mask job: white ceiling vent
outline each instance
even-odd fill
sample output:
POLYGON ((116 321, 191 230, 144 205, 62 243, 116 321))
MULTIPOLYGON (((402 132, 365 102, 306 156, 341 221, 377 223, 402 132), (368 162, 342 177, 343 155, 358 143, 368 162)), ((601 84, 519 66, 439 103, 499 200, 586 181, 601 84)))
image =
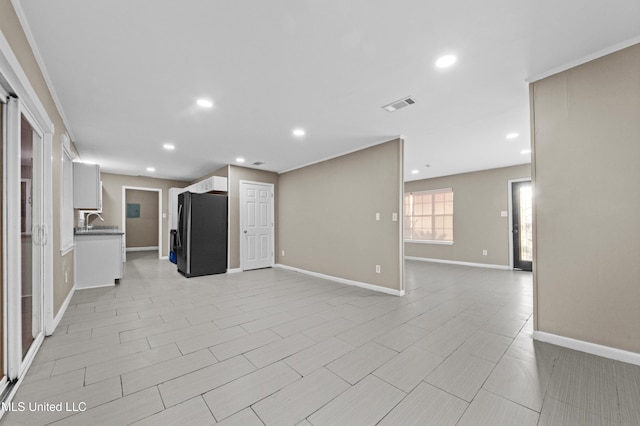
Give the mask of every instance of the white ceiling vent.
POLYGON ((397 110, 411 105, 415 103, 414 99, 410 97, 407 97, 393 102, 384 106, 382 106, 383 109, 389 112, 393 112, 397 110))

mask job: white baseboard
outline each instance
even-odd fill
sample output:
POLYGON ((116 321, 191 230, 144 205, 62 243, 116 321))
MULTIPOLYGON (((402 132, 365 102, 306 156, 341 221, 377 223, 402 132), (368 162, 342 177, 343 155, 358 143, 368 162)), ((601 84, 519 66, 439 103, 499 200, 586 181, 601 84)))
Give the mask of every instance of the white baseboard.
POLYGON ((167 260, 170 258, 167 256, 162 256, 158 258, 161 260, 167 260))
POLYGON ((147 247, 127 247, 126 250, 128 252, 147 251, 156 251, 160 248, 158 246, 152 247, 154 246, 151 246, 147 247))
POLYGON ((61 306, 58 312, 54 318, 52 323, 45 329, 45 336, 49 336, 53 334, 58 325, 65 313, 76 290, 75 285, 70 291, 68 295, 61 306))
POLYGON ((113 287, 117 284, 114 283, 112 284, 104 284, 92 286, 82 287, 77 287, 77 285, 76 284, 75 290, 83 290, 100 288, 109 287, 113 287))
POLYGON ((342 278, 306 270, 282 264, 274 264, 275 267, 297 272, 316 277, 334 281, 344 284, 364 288, 366 289, 396 296, 404 296, 405 292, 404 290, 397 290, 362 282, 342 278))
POLYGON ((488 264, 480 263, 467 262, 447 260, 431 258, 416 257, 410 256, 405 256, 404 259, 407 260, 411 260, 428 262, 458 265, 464 266, 479 267, 493 269, 510 270, 509 266, 505 265, 488 264))
POLYGON ((632 352, 610 347, 571 338, 534 330, 533 335, 533 339, 563 347, 603 357, 636 365, 640 365, 640 353, 632 352))
POLYGON ((227 274, 238 273, 243 272, 241 268, 234 268, 230 269, 227 269, 227 274))

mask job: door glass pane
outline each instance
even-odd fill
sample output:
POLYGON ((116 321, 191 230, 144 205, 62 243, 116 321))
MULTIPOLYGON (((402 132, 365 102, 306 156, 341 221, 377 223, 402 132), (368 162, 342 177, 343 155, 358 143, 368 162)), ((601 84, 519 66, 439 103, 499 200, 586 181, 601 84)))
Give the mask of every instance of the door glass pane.
POLYGON ((530 185, 520 187, 519 192, 520 235, 520 261, 529 261, 529 262, 533 260, 532 251, 533 247, 532 224, 532 189, 530 185))
POLYGON ((38 247, 34 243, 34 238, 37 242, 38 237, 37 233, 38 227, 33 227, 34 220, 34 175, 33 171, 34 157, 34 140, 37 136, 28 121, 22 115, 21 124, 21 176, 21 261, 22 265, 21 276, 21 315, 22 353, 23 359, 35 338, 40 333, 40 306, 39 289, 37 285, 39 281, 37 271, 34 275, 34 265, 38 258, 38 247), (35 228, 36 234, 32 233, 35 228))

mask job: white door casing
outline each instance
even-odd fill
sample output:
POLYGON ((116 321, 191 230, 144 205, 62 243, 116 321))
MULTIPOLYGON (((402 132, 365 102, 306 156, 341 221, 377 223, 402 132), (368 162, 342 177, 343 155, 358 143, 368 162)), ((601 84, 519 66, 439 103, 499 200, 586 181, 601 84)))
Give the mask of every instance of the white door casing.
POLYGON ((240 181, 240 247, 241 251, 240 266, 242 270, 249 270, 270 267, 274 266, 274 184, 240 181))

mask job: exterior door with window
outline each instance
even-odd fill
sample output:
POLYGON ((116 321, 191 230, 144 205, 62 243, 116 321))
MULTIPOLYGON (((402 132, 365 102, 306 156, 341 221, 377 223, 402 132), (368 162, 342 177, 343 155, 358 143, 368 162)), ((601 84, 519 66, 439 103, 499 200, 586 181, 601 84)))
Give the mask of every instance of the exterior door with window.
POLYGON ((274 240, 273 203, 274 185, 270 184, 240 181, 240 229, 241 251, 241 270, 249 270, 270 267, 274 265, 274 240))
POLYGON ((533 232, 532 209, 532 188, 531 181, 523 181, 519 182, 512 182, 512 227, 513 249, 513 263, 514 269, 519 269, 527 271, 532 271, 533 252, 533 232))
POLYGON ((35 355, 37 349, 44 337, 44 268, 45 250, 50 240, 44 218, 44 155, 43 134, 19 100, 12 97, 8 102, 6 116, 7 140, 5 144, 5 169, 6 180, 3 188, 7 202, 4 206, 7 257, 6 266, 8 279, 6 293, 7 375, 10 380, 20 377, 35 355))

